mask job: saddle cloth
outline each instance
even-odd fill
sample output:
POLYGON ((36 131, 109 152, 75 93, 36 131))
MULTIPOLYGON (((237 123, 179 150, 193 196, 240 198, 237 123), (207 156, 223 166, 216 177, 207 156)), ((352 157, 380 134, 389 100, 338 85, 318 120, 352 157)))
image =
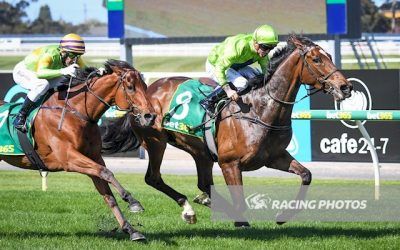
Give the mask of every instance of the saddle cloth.
MULTIPOLYGON (((199 102, 212 92, 215 88, 202 84, 199 80, 191 79, 179 85, 179 86, 175 92, 173 97, 170 102, 169 111, 164 115, 162 124, 165 129, 178 132, 203 139, 204 135, 204 126, 197 127, 202 124, 205 115, 205 111, 199 102)), ((213 130, 215 135, 215 127, 213 130)))
MULTIPOLYGON (((0 155, 25 155, 21 147, 18 139, 17 132, 12 123, 16 115, 19 111, 23 103, 6 103, 0 107, 0 155)), ((32 133, 33 122, 40 108, 40 105, 37 105, 33 111, 30 114, 27 119, 27 127, 28 131, 27 134, 30 141, 34 146, 34 141, 32 133)))

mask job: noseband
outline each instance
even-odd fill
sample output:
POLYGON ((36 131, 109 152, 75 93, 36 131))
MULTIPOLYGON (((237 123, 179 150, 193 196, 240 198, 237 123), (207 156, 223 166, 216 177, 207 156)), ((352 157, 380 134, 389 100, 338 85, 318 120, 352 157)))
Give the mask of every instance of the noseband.
MULTIPOLYGON (((277 98, 271 95, 268 88, 266 88, 267 95, 271 97, 274 101, 284 104, 293 105, 310 96, 322 90, 330 94, 333 90, 333 86, 326 90, 326 85, 329 81, 328 80, 334 73, 338 71, 339 70, 335 67, 331 72, 324 76, 320 71, 316 72, 310 65, 307 61, 306 58, 306 54, 311 51, 311 50, 317 48, 321 48, 318 46, 312 46, 314 47, 309 47, 305 50, 298 48, 299 53, 302 60, 302 68, 300 74, 300 82, 302 82, 303 84, 302 78, 304 67, 305 66, 307 70, 322 86, 322 88, 308 93, 300 99, 298 101, 290 102, 284 101, 277 98)), ((264 81, 266 81, 265 77, 264 81)))

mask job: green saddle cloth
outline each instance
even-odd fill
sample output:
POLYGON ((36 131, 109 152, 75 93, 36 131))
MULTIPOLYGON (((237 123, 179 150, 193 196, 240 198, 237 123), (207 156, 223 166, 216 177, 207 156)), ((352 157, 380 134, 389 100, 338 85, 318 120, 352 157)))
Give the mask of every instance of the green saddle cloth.
MULTIPOLYGON (((203 130, 203 126, 193 129, 202 123, 205 115, 205 109, 198 103, 214 90, 212 87, 203 84, 197 80, 191 79, 179 85, 172 98, 169 107, 169 112, 167 112, 163 118, 162 126, 166 129, 201 138, 204 138, 203 130)), ((215 129, 212 125, 212 131, 215 135, 215 129)))
MULTIPOLYGON (((18 138, 17 131, 12 124, 14 120, 16 115, 19 111, 23 103, 6 103, 0 107, 0 155, 25 155, 20 145, 18 138)), ((31 112, 27 119, 28 137, 33 146, 34 141, 31 129, 32 128, 34 119, 39 110, 40 106, 36 105, 35 109, 31 112)))

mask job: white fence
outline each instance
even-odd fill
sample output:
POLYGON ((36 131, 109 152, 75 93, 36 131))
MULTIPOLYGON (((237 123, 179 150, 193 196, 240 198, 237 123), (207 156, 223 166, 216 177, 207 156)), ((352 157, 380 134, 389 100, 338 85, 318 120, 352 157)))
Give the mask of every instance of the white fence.
MULTIPOLYGON (((132 50, 133 56, 142 56, 146 57, 159 56, 207 56, 209 52, 216 43, 190 43, 186 44, 166 44, 144 45, 133 45, 132 50)), ((10 38, 4 37, 0 39, 0 55, 25 55, 37 47, 51 43, 58 43, 59 37, 52 37, 10 38)), ((385 62, 400 62, 400 36, 386 35, 368 35, 369 38, 373 37, 370 43, 371 47, 383 57, 385 62)), ((87 56, 103 56, 101 57, 119 56, 121 46, 118 39, 110 39, 105 37, 85 38, 87 45, 87 56)), ((361 53, 367 57, 371 57, 371 51, 367 41, 364 37, 356 42, 356 47, 361 53)), ((341 47, 342 56, 354 56, 353 49, 349 40, 342 40, 341 47)), ((341 63, 357 63, 356 59, 347 58, 343 58, 341 63)), ((328 41, 315 41, 323 47, 328 47, 328 41)), ((362 58, 368 62, 373 62, 372 58, 362 58)))

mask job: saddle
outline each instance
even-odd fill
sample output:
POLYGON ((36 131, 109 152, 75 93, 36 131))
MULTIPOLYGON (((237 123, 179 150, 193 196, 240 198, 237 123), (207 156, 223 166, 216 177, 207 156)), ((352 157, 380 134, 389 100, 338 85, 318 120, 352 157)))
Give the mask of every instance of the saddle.
POLYGON ((218 83, 211 78, 205 77, 201 77, 197 80, 200 80, 198 81, 204 85, 206 85, 211 87, 215 89, 218 85, 218 83))

